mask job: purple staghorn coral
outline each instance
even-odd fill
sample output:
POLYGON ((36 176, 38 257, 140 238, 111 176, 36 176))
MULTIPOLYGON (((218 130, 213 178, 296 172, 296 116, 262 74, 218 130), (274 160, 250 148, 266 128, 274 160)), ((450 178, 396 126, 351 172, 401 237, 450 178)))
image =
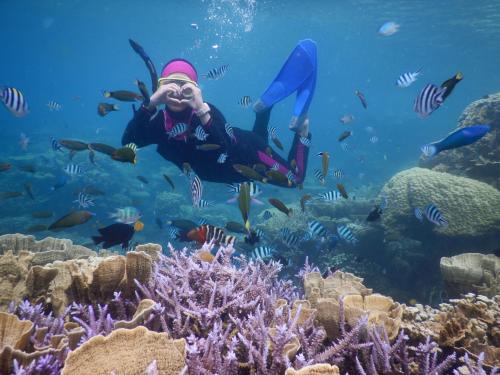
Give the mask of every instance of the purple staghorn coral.
POLYGON ((45 355, 34 360, 27 366, 20 366, 16 359, 14 363, 12 375, 55 375, 60 374, 63 364, 55 356, 48 354, 50 355, 45 355))

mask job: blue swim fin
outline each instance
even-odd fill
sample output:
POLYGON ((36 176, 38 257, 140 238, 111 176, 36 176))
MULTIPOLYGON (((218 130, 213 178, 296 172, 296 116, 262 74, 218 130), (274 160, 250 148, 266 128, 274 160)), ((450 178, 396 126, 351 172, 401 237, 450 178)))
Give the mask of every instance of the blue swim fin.
POLYGON ((294 106, 292 122, 290 128, 295 128, 302 123, 305 118, 315 90, 317 71, 317 54, 316 43, 310 39, 306 39, 299 42, 286 61, 277 76, 254 106, 254 111, 259 112, 265 110, 297 91, 297 98, 294 106))

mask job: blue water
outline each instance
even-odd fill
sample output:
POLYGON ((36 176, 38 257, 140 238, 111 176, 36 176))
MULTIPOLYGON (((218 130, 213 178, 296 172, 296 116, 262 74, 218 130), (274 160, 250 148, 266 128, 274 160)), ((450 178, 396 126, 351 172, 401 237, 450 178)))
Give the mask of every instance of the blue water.
MULTIPOLYGON (((165 242, 163 233, 154 225, 155 209, 151 201, 160 191, 169 191, 160 174, 169 171, 182 193, 184 179, 169 163, 156 154, 154 146, 140 150, 138 166, 117 164, 98 154, 99 169, 94 168, 82 154, 74 160, 86 169, 86 175, 55 193, 48 193, 56 174, 69 162, 65 157, 57 156, 50 150, 49 137, 97 141, 118 146, 124 129, 132 114, 130 103, 118 103, 121 109, 103 118, 97 115, 97 104, 104 100, 101 90, 134 89, 133 81, 138 78, 150 85, 149 75, 143 63, 129 46, 127 39, 132 38, 142 44, 158 68, 174 57, 189 58, 201 74, 223 64, 230 64, 230 70, 222 81, 201 81, 204 99, 218 106, 232 125, 250 129, 255 118, 251 109, 244 109, 236 103, 244 94, 256 99, 275 76, 282 63, 299 40, 309 37, 317 42, 319 65, 317 90, 309 112, 313 137, 306 188, 316 184, 311 172, 320 166, 319 151, 330 151, 332 167, 343 169, 352 190, 370 184, 379 187, 396 172, 416 165, 422 144, 439 139, 454 128, 458 117, 467 104, 500 88, 498 65, 500 58, 500 2, 463 0, 434 2, 428 1, 188 1, 67 1, 1 1, 0 6, 1 84, 19 88, 27 98, 32 111, 25 118, 16 118, 0 107, 0 161, 14 164, 35 163, 39 172, 33 175, 13 170, 0 176, 0 191, 22 190, 26 181, 32 181, 37 198, 34 202, 25 197, 1 202, 0 234, 24 231, 30 223, 30 211, 53 208, 56 218, 73 209, 74 192, 91 183, 107 191, 106 197, 95 197, 98 221, 57 234, 83 243, 99 226, 111 223, 106 213, 136 202, 144 213, 145 230, 137 237, 140 242, 165 242), (415 96, 426 83, 439 84, 460 70, 465 77, 442 107, 425 120, 419 119, 412 109, 415 96), (395 80, 402 73, 420 69, 423 73, 417 82, 405 90, 395 87, 395 80), (400 32, 385 38, 376 31, 386 20, 401 24, 400 32), (353 129, 354 135, 346 141, 353 149, 343 152, 336 137, 346 129, 353 129), (365 93, 369 109, 363 109, 354 93, 357 88, 365 93), (26 152, 18 146, 20 133, 25 133, 31 141, 26 152), (62 105, 62 111, 49 112, 46 105, 51 99, 62 105), (345 114, 353 114, 356 120, 347 126, 338 121, 345 114), (369 142, 368 126, 373 127, 379 141, 374 144, 369 142), (144 186, 136 179, 137 175, 147 176, 151 183, 144 186), (151 195, 134 200, 134 192, 148 191, 151 195), (199 29, 191 28, 190 23, 198 23, 199 29)), ((275 106, 271 120, 287 150, 293 138, 287 127, 294 99, 290 98, 275 106)), ((207 197, 222 203, 218 184, 205 184, 207 197)), ((291 199, 299 195, 295 192, 271 187, 274 194, 291 199)), ((220 211, 238 220, 240 216, 235 207, 225 207, 220 211)), ((163 219, 176 217, 177 212, 160 212, 163 219)), ((189 204, 188 192, 182 204, 189 204)))

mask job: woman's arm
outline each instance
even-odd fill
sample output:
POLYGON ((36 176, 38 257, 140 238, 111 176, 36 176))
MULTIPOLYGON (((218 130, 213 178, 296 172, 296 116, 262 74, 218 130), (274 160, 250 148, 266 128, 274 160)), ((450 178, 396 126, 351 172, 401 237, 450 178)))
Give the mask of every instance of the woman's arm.
POLYGON ((138 147, 142 147, 153 144, 157 144, 163 133, 164 119, 161 112, 156 111, 155 107, 149 107, 153 110, 146 108, 143 104, 136 112, 135 110, 134 116, 127 126, 122 137, 122 145, 130 143, 135 143, 138 147))

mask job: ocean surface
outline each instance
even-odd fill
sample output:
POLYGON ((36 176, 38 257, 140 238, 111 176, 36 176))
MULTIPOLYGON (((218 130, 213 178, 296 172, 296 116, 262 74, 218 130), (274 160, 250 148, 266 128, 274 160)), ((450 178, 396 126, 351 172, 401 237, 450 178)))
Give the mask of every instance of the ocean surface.
MULTIPOLYGON (((128 39, 132 38, 143 46, 158 70, 172 58, 181 57, 193 62, 200 75, 227 63, 228 73, 220 80, 200 80, 204 99, 218 107, 233 126, 251 130, 255 112, 237 103, 246 94, 255 101, 272 80, 298 41, 309 38, 318 44, 318 75, 316 92, 309 113, 313 139, 304 191, 263 186, 265 206, 252 206, 251 221, 268 206, 267 198, 273 196, 287 203, 297 203, 303 193, 320 189, 312 171, 322 165, 318 152, 330 152, 330 169, 340 168, 345 174, 343 182, 358 199, 374 199, 386 181, 397 172, 417 165, 422 145, 441 138, 455 128, 458 117, 469 103, 500 88, 500 2, 496 1, 306 1, 109 1, 42 1, 0 1, 1 34, 0 85, 19 89, 29 103, 30 113, 17 119, 4 108, 0 108, 0 163, 12 163, 11 171, 0 172, 0 192, 19 191, 23 196, 0 200, 0 234, 23 233, 32 225, 51 222, 77 208, 77 195, 84 187, 93 186, 104 191, 106 195, 93 197, 95 205, 89 208, 97 216, 85 224, 54 233, 46 231, 34 233, 37 238, 52 236, 72 239, 79 244, 89 244, 97 228, 114 223, 109 214, 119 208, 132 205, 141 211, 144 230, 133 237, 137 243, 156 242, 165 246, 168 241, 165 230, 154 221, 158 218, 164 223, 187 211, 179 206, 190 206, 190 196, 185 178, 177 168, 157 154, 155 145, 139 150, 137 165, 117 163, 98 153, 95 166, 89 162, 87 153, 78 153, 71 162, 67 153, 53 152, 50 138, 101 142, 119 148, 123 131, 132 116, 131 104, 103 98, 103 90, 138 90, 133 83, 138 78, 150 86, 150 78, 144 64, 130 47, 128 39), (442 82, 461 71, 464 77, 441 108, 423 121, 413 110, 413 101, 425 84, 442 82), (83 170, 82 175, 71 179, 62 189, 51 191, 57 177, 68 163, 78 164, 83 170), (420 70, 422 75, 410 87, 402 89, 394 85, 400 74, 420 70), (117 103, 120 109, 104 117, 97 116, 97 106, 99 102, 117 103), (389 36, 379 35, 378 29, 389 20, 401 25, 397 33, 389 36), (165 173, 173 179, 181 199, 169 200, 170 189, 161 175, 165 173), (345 129, 354 131, 344 150, 336 139, 345 129), (30 213, 43 210, 54 211, 52 219, 33 219, 30 213), (366 97, 368 109, 362 107, 354 90, 360 90, 366 97), (348 113, 356 119, 346 126, 338 120, 348 113), (30 139, 25 150, 19 145, 21 133, 30 139), (25 193, 26 184, 32 185, 34 200, 25 193), (47 104, 52 101, 60 105, 60 109, 51 111, 47 104), (26 165, 35 167, 35 173, 18 168, 26 165), (148 184, 138 180, 137 175, 146 177, 148 184)), ((227 220, 242 221, 237 206, 225 203, 231 196, 224 185, 204 182, 204 198, 217 204, 184 218, 196 221, 208 214, 227 220)), ((270 124, 275 127, 287 153, 293 135, 288 129, 294 96, 274 106, 270 124)), ((224 222, 212 223, 223 227, 224 222)))

